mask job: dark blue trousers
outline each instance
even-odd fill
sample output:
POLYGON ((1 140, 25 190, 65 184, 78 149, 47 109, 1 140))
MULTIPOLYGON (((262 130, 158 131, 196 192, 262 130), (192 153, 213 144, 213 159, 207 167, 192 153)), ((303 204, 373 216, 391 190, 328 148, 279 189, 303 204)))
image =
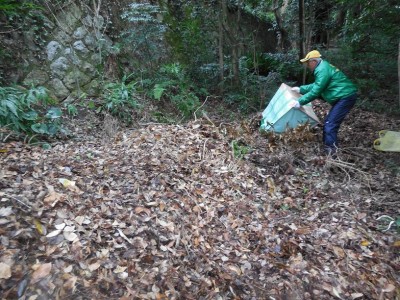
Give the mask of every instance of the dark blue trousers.
POLYGON ((338 146, 337 136, 341 124, 349 112, 355 104, 357 99, 357 93, 349 96, 342 98, 335 103, 332 107, 327 116, 325 120, 323 131, 323 141, 325 146, 325 150, 329 153, 335 153, 338 146))

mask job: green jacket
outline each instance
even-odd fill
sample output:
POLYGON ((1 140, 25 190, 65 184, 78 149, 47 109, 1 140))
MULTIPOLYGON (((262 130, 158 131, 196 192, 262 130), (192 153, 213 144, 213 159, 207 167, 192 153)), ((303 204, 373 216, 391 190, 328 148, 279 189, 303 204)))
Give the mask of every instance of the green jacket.
POLYGON ((301 105, 304 105, 320 97, 327 102, 332 105, 337 101, 342 98, 356 93, 357 89, 355 85, 337 68, 326 61, 322 60, 314 70, 313 74, 314 74, 315 79, 314 83, 307 85, 300 86, 300 92, 303 96, 298 100, 301 105))

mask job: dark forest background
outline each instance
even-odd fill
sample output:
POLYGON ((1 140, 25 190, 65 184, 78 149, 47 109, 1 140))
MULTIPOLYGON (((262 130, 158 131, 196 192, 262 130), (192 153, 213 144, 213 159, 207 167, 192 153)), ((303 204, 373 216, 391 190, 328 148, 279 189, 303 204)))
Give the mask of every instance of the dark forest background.
MULTIPOLYGON (((312 81, 312 76, 307 73, 299 61, 309 50, 318 49, 326 59, 344 71, 358 85, 361 97, 358 105, 366 109, 393 114, 399 113, 399 47, 400 7, 397 1, 357 0, 316 1, 312 0, 271 0, 160 1, 95 1, 79 1, 95 14, 102 15, 106 21, 103 31, 113 40, 112 53, 108 52, 97 70, 101 83, 97 95, 88 95, 83 92, 74 94, 66 99, 54 99, 51 91, 39 86, 25 86, 14 77, 7 76, 11 71, 23 74, 30 65, 21 61, 18 51, 1 42, 0 57, 1 65, 0 78, 1 124, 14 130, 29 133, 53 135, 59 132, 61 127, 54 120, 64 113, 76 115, 81 107, 112 115, 125 124, 132 124, 134 117, 151 107, 151 117, 158 122, 178 122, 193 117, 193 113, 200 111, 205 101, 215 100, 224 106, 224 112, 234 112, 244 116, 262 110, 282 81, 293 86, 312 81)), ((75 1, 18 1, 0 0, 0 39, 19 37, 28 32, 34 35, 38 45, 44 45, 52 38, 43 24, 75 1)))

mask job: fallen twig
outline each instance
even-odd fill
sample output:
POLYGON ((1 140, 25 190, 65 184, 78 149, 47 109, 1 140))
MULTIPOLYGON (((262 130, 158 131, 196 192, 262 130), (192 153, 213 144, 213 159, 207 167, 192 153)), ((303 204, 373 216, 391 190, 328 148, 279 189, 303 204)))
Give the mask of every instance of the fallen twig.
POLYGON ((203 110, 203 113, 202 114, 205 119, 212 124, 212 126, 216 127, 214 123, 212 121, 203 110))
POLYGON ((200 158, 202 160, 204 160, 205 154, 205 150, 206 144, 208 140, 208 138, 207 138, 204 143, 203 146, 203 150, 202 154, 200 158))
POLYGON ((30 210, 32 210, 32 207, 28 205, 22 201, 18 199, 17 198, 12 196, 8 194, 4 194, 4 196, 8 197, 16 201, 26 207, 30 210))
POLYGON ((210 96, 207 96, 205 100, 201 106, 196 109, 193 113, 193 114, 195 118, 195 122, 197 119, 196 112, 204 106, 210 96))
POLYGON ((204 212, 203 208, 202 208, 194 197, 192 197, 186 188, 183 188, 187 194, 190 199, 194 201, 196 205, 200 210, 202 212, 204 212))
MULTIPOLYGON (((329 166, 336 166, 346 173, 349 180, 350 182, 351 177, 347 170, 350 170, 356 173, 358 173, 364 176, 367 181, 368 182, 369 182, 369 178, 370 174, 355 167, 354 164, 339 160, 329 159, 328 159, 326 163, 329 166)), ((369 188, 370 188, 369 184, 368 183, 369 188)))

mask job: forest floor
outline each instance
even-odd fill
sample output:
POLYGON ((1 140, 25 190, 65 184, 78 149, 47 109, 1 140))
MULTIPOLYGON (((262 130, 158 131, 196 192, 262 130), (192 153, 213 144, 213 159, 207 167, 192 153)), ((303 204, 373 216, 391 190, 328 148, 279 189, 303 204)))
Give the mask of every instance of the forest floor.
MULTIPOLYGON (((182 125, 169 125, 153 123, 139 124, 133 129, 118 130, 110 120, 86 119, 70 120, 74 138, 57 142, 48 150, 14 141, 0 143, 0 234, 0 299, 309 299, 400 299, 400 153, 377 152, 372 146, 381 129, 400 130, 400 120, 354 108, 340 130, 341 149, 337 160, 322 156, 320 127, 311 130, 300 128, 279 136, 259 134, 257 117, 231 122, 221 121, 215 116, 202 117, 182 125)), ((328 107, 320 104, 314 108, 321 118, 328 107)))

